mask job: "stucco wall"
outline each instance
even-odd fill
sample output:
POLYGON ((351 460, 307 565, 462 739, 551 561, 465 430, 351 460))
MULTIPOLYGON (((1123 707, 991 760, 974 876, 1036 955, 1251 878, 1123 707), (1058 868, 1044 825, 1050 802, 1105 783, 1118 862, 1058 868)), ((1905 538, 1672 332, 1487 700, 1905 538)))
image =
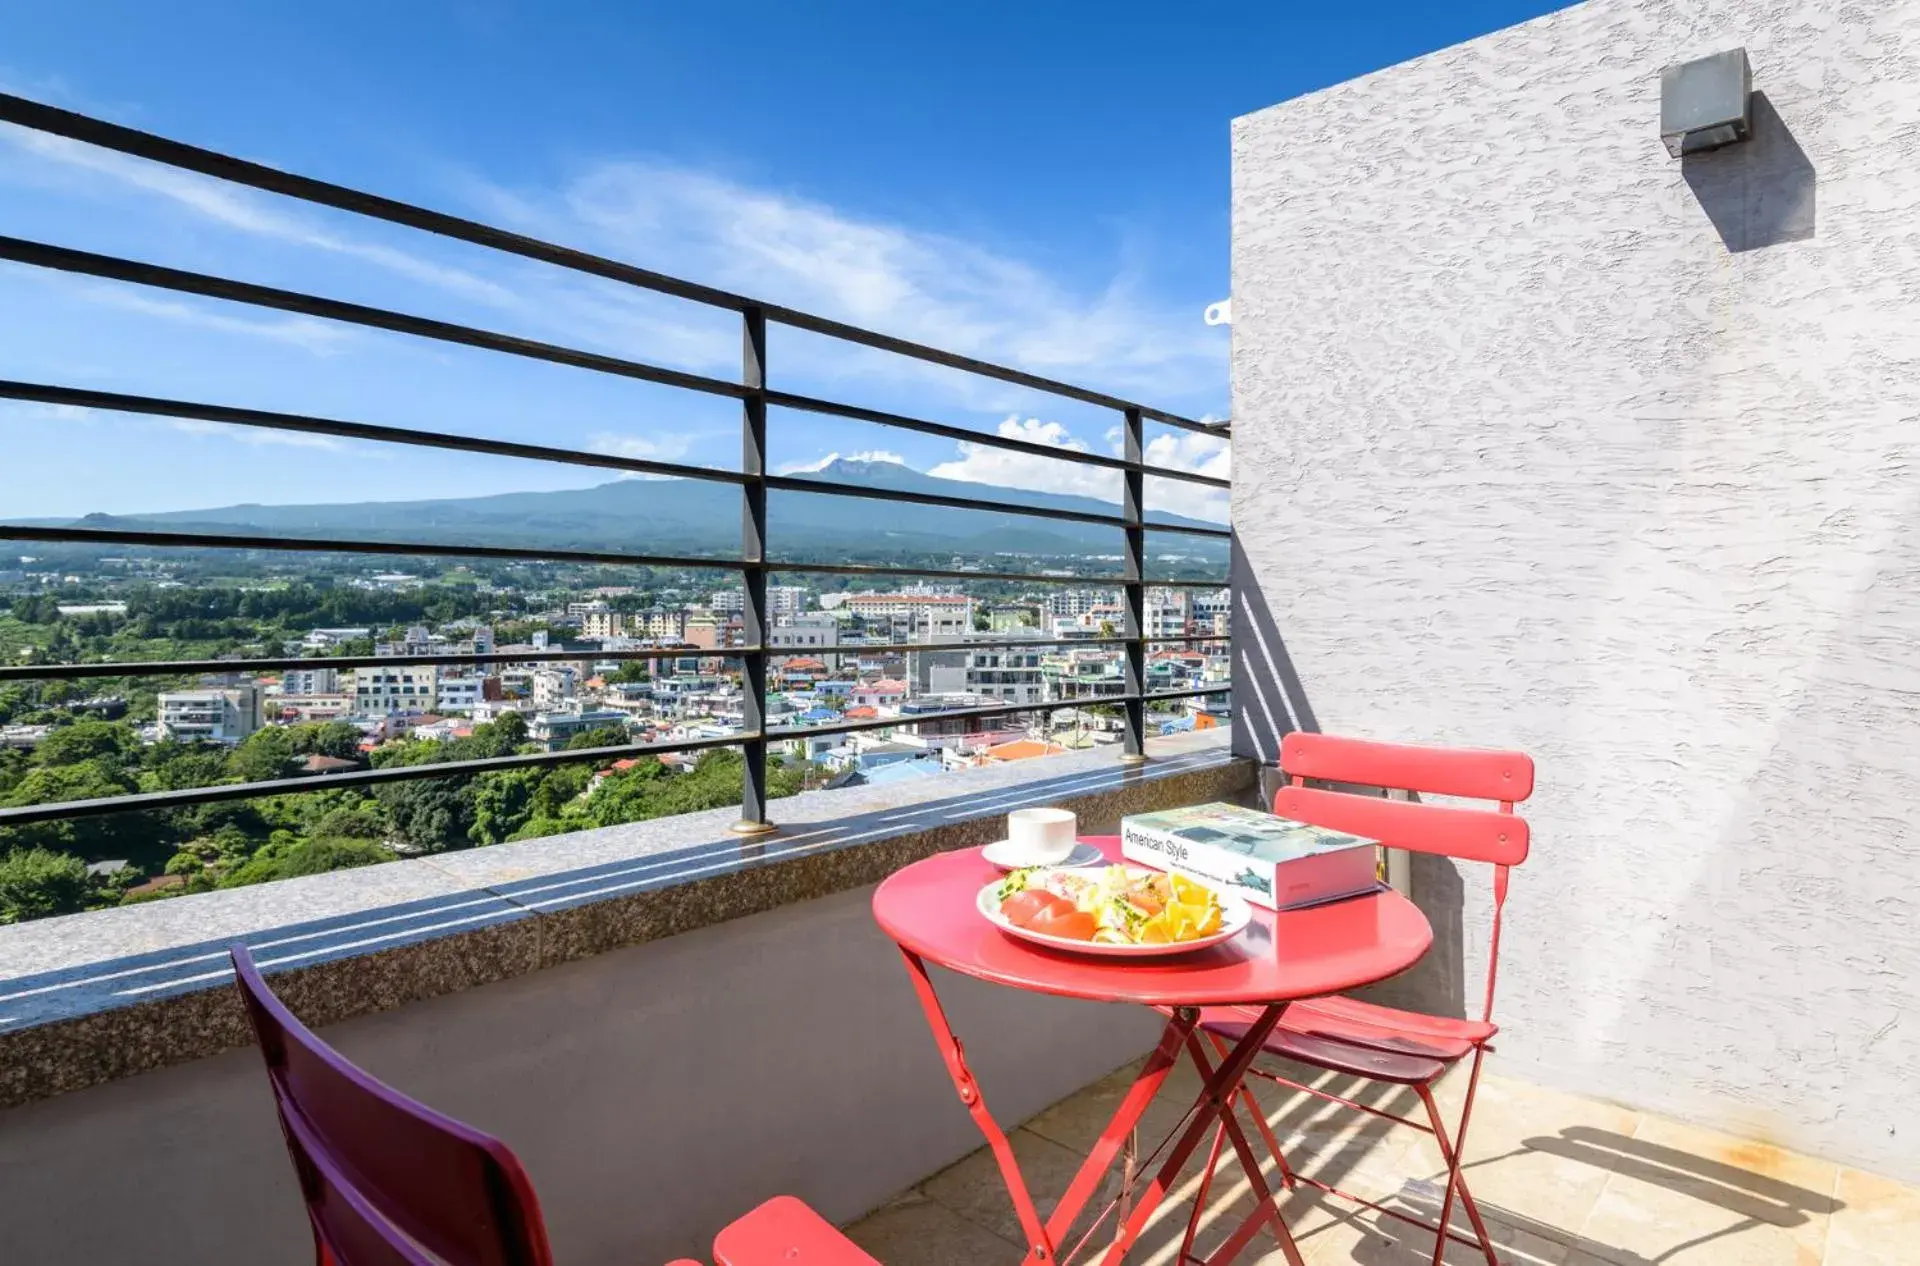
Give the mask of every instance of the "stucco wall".
MULTIPOLYGON (((1498 1012, 1503 1070, 1920 1180, 1920 928, 1920 90, 1920 0, 1846 4, 1597 0, 1236 121, 1233 134, 1235 514, 1247 587, 1237 613, 1240 746, 1267 752, 1288 715, 1332 732, 1525 748, 1539 761, 1534 857, 1515 877, 1498 1012), (1662 66, 1744 43, 1753 61, 1759 129, 1750 144, 1676 163, 1656 135, 1662 66)), ((1487 928, 1486 876, 1428 873, 1422 895, 1468 965, 1435 963, 1446 1003, 1473 996, 1487 928)))

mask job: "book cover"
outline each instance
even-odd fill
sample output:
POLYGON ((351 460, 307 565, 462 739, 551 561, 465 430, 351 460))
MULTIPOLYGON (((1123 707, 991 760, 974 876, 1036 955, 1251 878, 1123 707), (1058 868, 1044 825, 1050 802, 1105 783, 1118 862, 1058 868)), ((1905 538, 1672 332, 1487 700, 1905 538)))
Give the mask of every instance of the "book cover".
POLYGON ((1164 869, 1179 870, 1205 882, 1236 891, 1254 903, 1270 909, 1288 909, 1377 889, 1379 847, 1376 841, 1229 804, 1216 803, 1130 816, 1122 820, 1122 854, 1125 859, 1164 869))

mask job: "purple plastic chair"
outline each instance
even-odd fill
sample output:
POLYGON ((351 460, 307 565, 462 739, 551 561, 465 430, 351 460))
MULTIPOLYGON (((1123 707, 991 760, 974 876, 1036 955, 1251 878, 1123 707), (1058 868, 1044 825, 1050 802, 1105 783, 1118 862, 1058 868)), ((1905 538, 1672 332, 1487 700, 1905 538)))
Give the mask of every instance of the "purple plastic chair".
MULTIPOLYGON (((551 1266, 552 1258, 536 1195, 517 1157, 502 1143, 401 1094, 354 1066, 315 1036, 269 990, 244 945, 230 947, 237 980, 266 1064, 284 1134, 309 1214, 319 1266, 551 1266)), ((779 1262, 786 1266, 878 1266, 817 1214, 793 1196, 770 1200, 721 1231, 714 1250, 722 1266, 779 1262)), ((668 1266, 699 1266, 685 1259, 668 1266)))

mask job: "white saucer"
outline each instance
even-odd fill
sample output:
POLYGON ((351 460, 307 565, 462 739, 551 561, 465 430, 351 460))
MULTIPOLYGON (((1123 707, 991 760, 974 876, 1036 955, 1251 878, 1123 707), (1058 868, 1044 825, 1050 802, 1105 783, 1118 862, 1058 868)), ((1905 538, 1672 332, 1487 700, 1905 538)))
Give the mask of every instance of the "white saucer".
MULTIPOLYGON (((1106 857, 1100 850, 1089 844, 1079 841, 1065 858, 1049 865, 1066 868, 1102 865, 1108 863, 1106 857)), ((985 846, 982 856, 991 864, 1004 871, 1022 868, 1030 864, 1011 860, 1006 856, 1012 842, 1004 839, 985 846)))

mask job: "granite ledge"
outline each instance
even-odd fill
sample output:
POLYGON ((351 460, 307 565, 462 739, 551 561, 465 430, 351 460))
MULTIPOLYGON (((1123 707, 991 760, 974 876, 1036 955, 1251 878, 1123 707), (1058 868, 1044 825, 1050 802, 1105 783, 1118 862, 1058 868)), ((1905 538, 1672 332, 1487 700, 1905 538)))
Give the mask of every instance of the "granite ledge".
POLYGON ((779 833, 745 841, 729 832, 735 811, 719 810, 0 928, 0 1109, 214 1054, 251 1040, 226 965, 226 945, 246 942, 283 997, 306 1021, 320 1026, 873 883, 914 859, 995 839, 1005 812, 1028 803, 1072 807, 1088 832, 1112 831, 1126 813, 1249 795, 1256 781, 1254 764, 1228 754, 1224 736, 1191 735, 1153 743, 1147 764, 1128 768, 1104 750, 978 770, 902 786, 807 793, 775 802, 779 833))

